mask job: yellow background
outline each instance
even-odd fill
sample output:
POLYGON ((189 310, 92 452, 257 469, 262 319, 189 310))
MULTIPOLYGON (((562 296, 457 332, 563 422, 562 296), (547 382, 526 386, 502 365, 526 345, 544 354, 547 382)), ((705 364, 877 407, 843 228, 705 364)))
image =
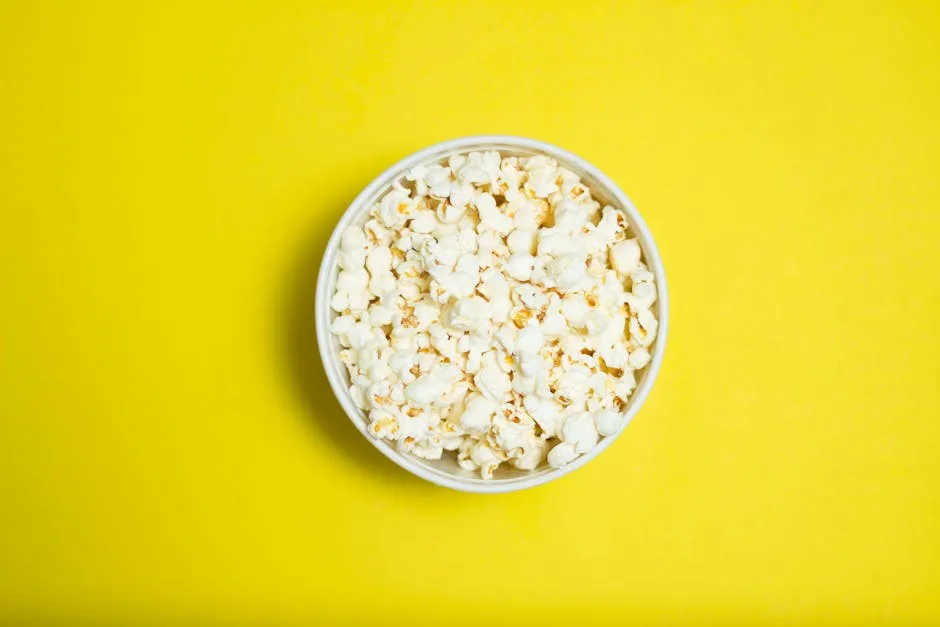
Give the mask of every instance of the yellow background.
POLYGON ((940 5, 934 2, 384 3, 23 2, 2 3, 0 26, 0 619, 381 621, 413 625, 549 624, 591 619, 670 624, 924 624, 940 622, 940 326, 940 132, 940 5), (618 181, 644 214, 662 250, 672 298, 671 334, 661 377, 636 421, 610 451, 570 477, 526 493, 481 497, 434 488, 395 468, 363 441, 329 395, 313 341, 312 298, 320 253, 345 204, 385 166, 435 141, 476 133, 513 133, 554 142, 587 158, 618 181))

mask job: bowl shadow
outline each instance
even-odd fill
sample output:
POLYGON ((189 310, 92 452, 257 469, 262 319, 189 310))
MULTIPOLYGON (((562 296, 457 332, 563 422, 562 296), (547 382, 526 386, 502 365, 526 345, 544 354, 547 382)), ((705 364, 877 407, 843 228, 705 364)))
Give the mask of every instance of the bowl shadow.
POLYGON ((336 203, 337 209, 326 214, 335 217, 317 221, 309 230, 287 274, 283 313, 284 344, 283 355, 289 375, 291 386, 302 405, 307 422, 333 446, 354 458, 361 466, 385 479, 416 485, 424 483, 389 460, 373 447, 351 422, 338 402, 328 381, 320 356, 316 334, 315 299, 318 273, 325 249, 332 233, 333 226, 348 204, 336 203))

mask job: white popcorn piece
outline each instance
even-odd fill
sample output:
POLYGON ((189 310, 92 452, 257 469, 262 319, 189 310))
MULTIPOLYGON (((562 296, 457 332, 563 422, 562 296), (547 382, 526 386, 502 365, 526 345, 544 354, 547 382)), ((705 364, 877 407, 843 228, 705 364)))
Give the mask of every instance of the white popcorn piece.
POLYGON ((631 352, 628 359, 630 367, 636 370, 641 369, 649 363, 651 359, 651 355, 642 345, 631 352))
POLYGON ((461 380, 460 381, 452 382, 449 389, 441 396, 440 402, 446 406, 452 406, 463 402, 469 391, 471 386, 471 382, 461 380))
POLYGON ((546 306, 548 302, 548 297, 542 290, 530 284, 520 284, 514 288, 513 292, 520 301, 530 310, 539 310, 546 306))
POLYGON ((451 298, 461 299, 469 297, 474 291, 478 280, 473 276, 464 272, 443 272, 431 282, 430 292, 433 299, 440 303, 447 303, 451 298))
POLYGON ((512 457, 520 455, 523 450, 529 448, 536 437, 533 430, 534 424, 525 422, 519 418, 511 404, 506 404, 503 409, 495 414, 490 431, 492 439, 499 450, 505 451, 512 457))
POLYGON ((459 207, 464 207, 473 199, 475 192, 474 186, 470 183, 458 181, 451 185, 451 190, 448 199, 450 204, 459 207))
POLYGON ((425 407, 439 400, 446 390, 445 383, 436 377, 429 374, 420 377, 406 387, 404 392, 406 401, 407 400, 419 407, 425 407))
POLYGON ((332 308, 339 312, 347 310, 358 311, 366 308, 370 300, 370 295, 368 291, 369 273, 364 269, 353 271, 341 270, 337 278, 335 295, 331 301, 332 308))
POLYGON ((572 443, 562 441, 555 445, 548 453, 547 460, 550 467, 555 468, 560 468, 575 460, 579 455, 572 443))
POLYGON ((483 230, 491 230, 503 236, 507 235, 514 227, 513 219, 502 212, 497 206, 495 200, 491 194, 485 192, 478 195, 474 201, 481 220, 480 227, 483 230))
POLYGON ((550 305, 541 324, 542 333, 547 337, 553 337, 557 338, 565 335, 568 331, 568 326, 564 317, 560 312, 560 307, 556 307, 554 311, 550 305))
POLYGON ((431 300, 425 300, 416 303, 413 307, 412 315, 414 320, 415 327, 420 331, 428 330, 432 324, 440 319, 441 313, 439 306, 431 300))
POLYGON ((652 283, 654 280, 654 275, 646 269, 641 262, 641 268, 637 270, 630 274, 630 278, 634 284, 639 283, 652 283))
POLYGON ((438 324, 434 324, 429 328, 431 339, 431 345, 441 357, 453 361, 459 360, 458 342, 458 338, 447 332, 445 328, 438 324))
POLYGON ((403 226, 405 222, 414 212, 415 208, 406 190, 397 187, 385 195, 380 202, 377 216, 386 227, 398 227, 403 226))
POLYGON ((418 197, 425 196, 427 195, 429 190, 426 178, 428 170, 428 167, 423 165, 419 165, 408 171, 405 176, 405 180, 412 182, 415 188, 415 192, 418 197))
POLYGON ((492 307, 490 303, 483 298, 476 296, 471 297, 460 300, 456 303, 451 313, 450 324, 454 329, 473 332, 477 331, 490 324, 492 317, 492 307))
POLYGON ((390 246, 392 242, 392 235, 394 231, 385 227, 379 220, 373 218, 364 224, 363 229, 366 237, 372 246, 390 246))
POLYGON ((508 399, 512 386, 511 377, 498 365, 496 351, 492 350, 483 354, 480 368, 473 379, 475 385, 484 396, 496 402, 504 402, 508 399))
POLYGON ((512 255, 506 262, 503 268, 505 274, 518 281, 526 281, 530 279, 535 265, 535 259, 532 255, 524 253, 518 253, 512 255))
POLYGON ((652 283, 644 282, 634 282, 631 293, 623 295, 623 301, 628 304, 633 312, 637 312, 648 309, 656 302, 656 288, 652 283))
POLYGON ((608 368, 617 369, 623 369, 627 365, 629 354, 626 346, 621 340, 608 346, 602 346, 596 350, 597 354, 608 368))
POLYGON ((476 253, 479 247, 476 233, 471 226, 470 228, 459 228, 457 235, 457 252, 458 254, 476 253))
POLYGON ((562 441, 573 444, 577 453, 582 454, 587 452, 594 448, 597 444, 598 434, 594 420, 591 414, 587 413, 579 413, 570 416, 565 420, 562 426, 561 437, 562 441))
POLYGON ((440 240, 433 238, 426 240, 422 246, 422 257, 426 267, 431 266, 441 266, 448 269, 453 269, 457 261, 459 255, 458 234, 450 234, 440 238, 440 240))
POLYGON ((479 280, 480 269, 478 256, 474 254, 463 254, 458 257, 455 266, 455 272, 462 272, 473 278, 475 285, 479 280))
POLYGON ((470 450, 470 458, 479 470, 483 479, 492 479, 495 471, 500 464, 501 460, 496 453, 485 440, 476 443, 470 450))
POLYGON ((569 367, 557 378, 555 396, 563 405, 571 405, 578 406, 583 403, 589 388, 591 374, 590 369, 582 365, 576 364, 569 367))
POLYGON ((394 275, 390 272, 372 275, 368 284, 368 292, 380 298, 388 295, 397 293, 397 283, 394 275))
POLYGON ((534 419, 542 431, 545 436, 550 437, 557 435, 557 430, 561 420, 562 406, 553 400, 540 399, 535 396, 530 396, 526 400, 532 399, 531 410, 528 403, 526 406, 530 414, 534 419))
POLYGON ((607 437, 615 435, 623 423, 624 415, 620 412, 613 409, 603 409, 594 414, 594 419, 597 431, 599 435, 607 437))
POLYGON ((658 328, 658 322, 649 310, 643 310, 638 313, 636 318, 630 318, 629 329, 631 339, 641 346, 646 347, 650 346, 655 339, 658 328))
POLYGON ((567 200, 563 200, 555 209, 555 223, 554 230, 558 232, 568 234, 572 236, 577 233, 580 233, 582 228, 588 223, 587 218, 587 209, 584 205, 567 200))
POLYGON ((561 312, 569 325, 576 327, 583 327, 585 318, 590 308, 583 294, 569 294, 564 297, 561 306, 561 312))
POLYGON ((481 275, 481 281, 479 285, 478 290, 483 296, 491 302, 496 298, 507 297, 510 295, 510 287, 504 275, 498 270, 491 268, 484 271, 481 275))
POLYGON ((574 288, 580 284, 586 273, 586 263, 583 257, 572 254, 565 254, 553 259, 547 264, 546 269, 549 276, 557 287, 563 290, 568 290, 574 288))
POLYGON ((536 252, 537 246, 537 239, 535 230, 519 229, 517 228, 510 233, 506 240, 506 244, 512 254, 532 254, 536 252))
POLYGON ((372 324, 378 327, 389 325, 391 324, 398 310, 383 306, 380 302, 373 302, 368 309, 372 324))
POLYGON ((413 212, 413 216, 408 226, 416 233, 419 234, 429 235, 439 230, 440 223, 437 218, 437 215, 431 210, 424 209, 413 212))
POLYGON ((341 269, 349 271, 356 271, 361 270, 364 266, 367 255, 372 246, 362 229, 356 226, 351 226, 344 231, 341 240, 340 248, 339 265, 341 269))
POLYGON ((514 353, 523 354, 538 355, 544 343, 544 336, 537 324, 530 324, 517 333, 514 342, 514 353))
POLYGON ((411 452, 411 453, 417 457, 429 460, 436 460, 442 457, 444 449, 440 444, 435 445, 431 444, 429 439, 427 444, 417 443, 411 452))
POLYGON ((554 161, 547 159, 543 160, 539 157, 533 157, 528 160, 526 168, 528 175, 528 179, 524 185, 524 190, 529 193, 532 197, 545 198, 558 189, 556 181, 557 177, 557 171, 554 161))
POLYGON ((540 438, 532 436, 526 440, 519 449, 519 455, 510 459, 510 464, 521 470, 533 470, 539 466, 545 459, 548 446, 547 442, 540 438))
POLYGON ((356 320, 354 316, 350 315, 340 315, 335 318, 331 324, 330 329, 332 333, 340 338, 341 343, 345 346, 350 346, 346 337, 356 324, 356 320))
POLYGON ((437 165, 433 165, 426 168, 424 172, 424 181, 428 188, 428 194, 438 198, 445 198, 449 197, 451 191, 452 177, 450 169, 448 167, 437 165))
POLYGON ((583 252, 577 240, 569 233, 553 227, 540 229, 538 232, 537 255, 546 258, 570 254, 575 255, 583 252))
POLYGON ((414 381, 417 375, 411 370, 416 367, 417 352, 406 350, 395 350, 390 356, 388 362, 389 367, 402 383, 408 384, 414 381))
POLYGON ((612 265, 616 271, 622 275, 629 275, 637 269, 641 256, 641 249, 636 239, 629 239, 616 244, 609 249, 610 259, 612 265))
POLYGON ((361 410, 365 410, 369 408, 369 404, 361 387, 356 385, 351 385, 349 389, 350 396, 355 406, 361 410))
POLYGON ((518 332, 518 327, 511 323, 506 322, 499 327, 495 335, 497 340, 504 349, 507 352, 511 354, 515 352, 515 343, 518 332))
MULTIPOLYGON (((507 215, 511 215, 515 229, 519 231, 535 233, 545 221, 547 217, 548 211, 541 201, 533 201, 523 196, 518 196, 511 199, 507 204, 507 215)), ((536 242, 538 239, 538 235, 536 235, 536 242)))
POLYGON ((466 201, 463 196, 457 196, 458 200, 464 201, 456 205, 449 202, 441 202, 434 211, 439 223, 451 225, 457 223, 466 213, 466 201))
POLYGON ((633 370, 624 370, 622 375, 614 380, 614 395, 623 402, 626 402, 630 394, 636 386, 636 380, 633 370))
POLYGON ((490 480, 502 462, 527 471, 545 463, 557 469, 595 448, 599 437, 612 437, 623 427, 623 410, 636 386, 636 373, 648 366, 658 330, 655 277, 644 262, 639 242, 631 237, 625 212, 598 203, 578 175, 545 156, 503 158, 493 151, 453 155, 444 163, 427 163, 413 168, 375 203, 363 225, 347 227, 340 238, 338 273, 330 305, 337 314, 329 327, 341 347, 339 357, 349 375, 351 400, 367 416, 370 435, 395 443, 398 450, 425 459, 438 459, 453 450, 460 467, 490 480))
POLYGON ((469 434, 484 434, 491 426, 493 417, 498 409, 498 403, 477 393, 471 393, 467 402, 464 410, 460 417, 460 424, 469 434))

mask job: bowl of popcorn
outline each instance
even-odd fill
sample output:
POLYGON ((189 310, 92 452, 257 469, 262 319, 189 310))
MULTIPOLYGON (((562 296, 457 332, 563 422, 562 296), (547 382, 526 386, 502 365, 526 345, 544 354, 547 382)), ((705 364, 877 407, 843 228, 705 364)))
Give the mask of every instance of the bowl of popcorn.
POLYGON ((383 173, 359 194, 339 221, 325 251, 318 277, 316 312, 317 338, 326 374, 338 400, 351 421, 384 455, 414 474, 439 485, 472 492, 506 492, 542 484, 577 469, 609 446, 636 414, 651 389, 663 359, 668 317, 667 291, 661 259, 647 227, 627 196, 603 173, 574 154, 542 142, 509 136, 467 137, 438 144, 407 157, 383 173))

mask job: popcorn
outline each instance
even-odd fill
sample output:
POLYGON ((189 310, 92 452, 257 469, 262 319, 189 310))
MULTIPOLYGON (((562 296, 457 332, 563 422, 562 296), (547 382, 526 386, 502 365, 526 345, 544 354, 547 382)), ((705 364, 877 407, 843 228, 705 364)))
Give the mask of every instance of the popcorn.
POLYGON ((495 471, 502 461, 493 449, 489 445, 486 441, 479 441, 470 449, 470 458, 475 466, 480 469, 481 475, 484 479, 492 479, 495 471))
POLYGON ((420 407, 424 407, 432 403, 440 398, 446 390, 445 385, 437 376, 425 375, 418 378, 406 387, 404 392, 406 400, 411 402, 420 407))
POLYGON ((630 366, 634 369, 641 369, 649 363, 651 359, 651 355, 642 345, 630 353, 628 361, 630 366))
POLYGON ((424 182, 429 188, 429 195, 438 198, 445 198, 449 197, 451 190, 451 173, 448 167, 438 165, 434 165, 425 169, 424 173, 424 182))
POLYGON ((338 312, 342 312, 348 309, 356 311, 364 309, 368 306, 370 295, 368 291, 369 273, 364 269, 353 271, 341 270, 337 278, 336 291, 331 301, 331 307, 338 312))
POLYGON ((373 247, 368 253, 365 264, 367 271, 373 276, 377 274, 389 274, 391 271, 392 256, 391 249, 387 246, 382 245, 373 247))
POLYGON ((637 268, 640 261, 641 251, 638 243, 636 239, 629 239, 614 245, 609 249, 610 261, 615 270, 622 275, 627 275, 633 272, 637 268))
POLYGON ((415 209, 407 191, 400 187, 396 187, 391 191, 380 201, 378 211, 376 217, 387 227, 396 227, 404 225, 405 221, 414 213, 415 209))
POLYGON ((514 345, 515 352, 523 355, 528 354, 537 355, 544 342, 544 337, 537 324, 533 324, 526 327, 517 334, 515 338, 514 345))
POLYGON ((506 244, 512 253, 532 254, 536 248, 536 234, 534 230, 515 228, 507 237, 506 244))
POLYGON ((430 461, 454 454, 460 467, 490 480, 502 464, 529 471, 544 463, 558 469, 593 449, 600 438, 615 435, 624 424, 623 410, 635 388, 637 374, 649 365, 658 330, 656 278, 644 262, 640 243, 632 234, 624 211, 598 203, 578 175, 545 156, 501 158, 498 152, 474 152, 412 168, 377 201, 362 226, 350 226, 340 237, 337 283, 329 305, 337 313, 329 327, 341 347, 339 356, 348 373, 352 403, 368 415, 368 433, 394 444, 399 450, 430 461))
POLYGON ((528 159, 526 166, 528 173, 528 179, 524 186, 525 191, 532 197, 544 198, 557 189, 556 184, 556 167, 553 161, 544 157, 538 156, 528 159))
POLYGON ((479 394, 472 393, 470 399, 467 403, 465 409, 460 417, 460 425, 470 433, 479 435, 485 433, 491 426, 493 417, 499 407, 497 403, 479 394))
POLYGON ((541 309, 546 306, 548 299, 547 295, 542 291, 536 287, 529 284, 519 284, 513 291, 517 297, 528 309, 533 310, 541 309))
POLYGON ((506 400, 512 387, 512 381, 508 373, 504 372, 497 361, 496 351, 489 351, 483 355, 480 368, 473 378, 474 383, 483 395, 491 400, 499 402, 506 400))
POLYGON ((371 244, 366 237, 362 230, 353 225, 344 232, 341 239, 339 264, 342 269, 350 271, 361 270, 365 264, 366 257, 371 248, 371 244))
POLYGON ((444 271, 432 280, 430 290, 433 299, 440 303, 445 303, 453 298, 460 299, 469 297, 474 291, 478 280, 473 276, 464 272, 452 272, 444 271))
MULTIPOLYGON (((533 399, 532 408, 529 410, 531 415, 546 437, 550 437, 555 436, 557 432, 557 427, 560 422, 562 406, 553 400, 544 400, 533 397, 528 397, 533 399)), ((529 409, 529 403, 525 406, 529 409)))
POLYGON ((422 245, 422 257, 426 266, 438 265, 452 270, 456 263, 459 255, 458 234, 452 234, 436 239, 430 238, 422 245))
POLYGON ((511 256, 504 265, 503 271, 512 278, 518 281, 526 281, 530 279, 535 265, 535 259, 531 254, 523 253, 516 253, 511 256))
POLYGON ((455 329, 462 331, 476 331, 489 324, 492 317, 492 305, 482 297, 475 296, 457 302, 452 311, 450 321, 450 325, 455 329))
POLYGON ((382 305, 380 301, 375 301, 369 308, 369 313, 372 324, 379 327, 389 325, 392 323, 396 314, 396 310, 382 305))
POLYGON ((541 257, 551 257, 580 252, 578 244, 575 238, 569 233, 555 227, 539 229, 538 237, 537 254, 541 257))
POLYGON ((588 413, 580 413, 571 416, 564 422, 561 433, 561 440, 574 446, 576 452, 580 454, 588 452, 597 445, 598 434, 593 417, 588 413))
POLYGON ((611 409, 605 409, 597 412, 594 416, 594 419, 597 431, 599 435, 607 437, 616 434, 622 424, 624 416, 618 411, 611 409))
POLYGON ((649 310, 643 310, 638 313, 636 318, 630 318, 629 328, 631 340, 644 347, 651 345, 655 338, 658 327, 658 322, 649 310))
POLYGON ((589 310, 589 306, 585 298, 582 294, 569 294, 563 299, 561 307, 561 312, 569 325, 577 327, 582 327, 586 316, 589 310))
POLYGON ((435 214, 439 222, 446 224, 453 224, 459 221, 465 215, 466 211, 465 201, 456 205, 446 202, 440 203, 436 209, 435 214))
POLYGON ((587 222, 587 209, 584 205, 567 200, 562 200, 555 209, 555 222, 554 231, 571 235, 581 230, 587 222))
POLYGON ((372 274, 368 284, 368 292, 380 298, 389 294, 394 294, 396 291, 396 284, 395 277, 389 272, 372 274))
POLYGON ((412 219, 409 224, 410 228, 416 233, 421 234, 431 234, 436 231, 440 231, 439 227, 440 223, 437 218, 437 216, 432 210, 422 210, 420 211, 415 211, 412 219))
POLYGON ((554 446, 548 454, 547 459, 549 466, 553 468, 559 468, 568 464, 579 456, 573 444, 569 442, 561 442, 554 446))
POLYGON ((624 302, 629 305, 632 311, 637 312, 648 309, 652 306, 656 299, 656 288, 652 283, 646 282, 634 282, 630 293, 623 296, 624 302))
POLYGON ((520 447, 518 456, 511 458, 509 463, 515 467, 522 470, 534 470, 545 458, 548 445, 547 441, 541 438, 533 436, 527 439, 524 444, 520 447))
POLYGON ((586 264, 584 258, 578 256, 573 254, 566 254, 553 259, 546 267, 547 272, 556 286, 564 290, 568 290, 574 288, 581 282, 585 275, 586 271, 586 264))
POLYGON ((461 228, 457 234, 457 250, 458 254, 473 253, 477 251, 479 246, 476 233, 472 228, 461 228))

